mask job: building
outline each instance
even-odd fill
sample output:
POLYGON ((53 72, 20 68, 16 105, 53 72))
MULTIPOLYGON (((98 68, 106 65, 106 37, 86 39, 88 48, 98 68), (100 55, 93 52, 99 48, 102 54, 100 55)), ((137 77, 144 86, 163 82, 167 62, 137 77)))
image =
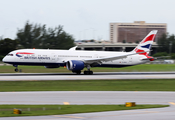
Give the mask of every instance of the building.
POLYGON ((163 34, 167 32, 167 24, 165 23, 145 23, 145 21, 136 21, 133 23, 110 23, 110 42, 113 43, 123 42, 123 43, 127 42, 128 43, 136 43, 140 41, 152 30, 158 30, 158 32, 155 39, 155 42, 157 42, 157 41, 162 35, 163 34))

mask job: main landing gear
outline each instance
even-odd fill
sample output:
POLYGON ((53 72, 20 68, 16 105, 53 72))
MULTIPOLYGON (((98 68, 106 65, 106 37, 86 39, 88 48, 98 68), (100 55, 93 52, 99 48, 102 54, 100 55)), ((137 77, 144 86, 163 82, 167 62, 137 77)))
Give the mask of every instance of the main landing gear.
MULTIPOLYGON (((87 70, 89 71, 84 71, 84 74, 87 75, 92 75, 93 73, 93 71, 87 70)), ((81 71, 72 71, 72 72, 77 74, 77 75, 81 74, 81 71)))
POLYGON ((92 75, 93 73, 93 71, 90 71, 91 66, 89 65, 87 65, 87 67, 88 71, 84 71, 84 74, 87 75, 92 75))
POLYGON ((14 69, 15 72, 18 72, 18 65, 12 65, 17 68, 14 69))
MULTIPOLYGON (((85 75, 92 75, 93 73, 94 72, 90 70, 91 66, 89 64, 87 67, 88 70, 86 71, 85 69, 84 74, 85 75)), ((77 75, 81 74, 81 70, 77 70, 79 71, 72 71, 72 72, 77 74, 77 75)))
POLYGON ((84 74, 87 75, 92 75, 93 73, 93 71, 84 71, 84 74))

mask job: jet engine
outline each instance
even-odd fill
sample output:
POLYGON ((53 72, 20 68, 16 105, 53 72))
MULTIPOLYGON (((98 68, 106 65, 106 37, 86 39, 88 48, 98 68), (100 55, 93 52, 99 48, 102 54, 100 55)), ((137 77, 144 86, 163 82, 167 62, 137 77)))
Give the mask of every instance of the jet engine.
POLYGON ((79 60, 71 60, 67 62, 66 65, 67 69, 73 71, 82 71, 80 70, 84 69, 84 62, 79 60))

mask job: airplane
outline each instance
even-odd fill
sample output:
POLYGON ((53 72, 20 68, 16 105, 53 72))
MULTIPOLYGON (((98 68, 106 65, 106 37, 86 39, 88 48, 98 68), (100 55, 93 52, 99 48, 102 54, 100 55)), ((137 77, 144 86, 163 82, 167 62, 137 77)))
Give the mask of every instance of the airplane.
POLYGON ((151 46, 157 33, 157 30, 152 30, 133 50, 129 52, 101 51, 88 51, 76 50, 77 46, 73 47, 68 50, 61 50, 41 49, 23 49, 15 50, 9 53, 4 57, 2 61, 5 63, 12 64, 15 68, 16 73, 18 70, 18 65, 30 65, 45 66, 45 68, 57 68, 61 67, 66 66, 68 70, 72 71, 72 72, 77 74, 81 74, 81 70, 85 69, 83 68, 88 68, 84 72, 85 75, 92 75, 93 73, 94 72, 89 69, 92 67, 112 67, 114 68, 131 66, 141 64, 151 61, 155 60, 154 59, 153 57, 149 56, 149 51, 150 53, 151 46))

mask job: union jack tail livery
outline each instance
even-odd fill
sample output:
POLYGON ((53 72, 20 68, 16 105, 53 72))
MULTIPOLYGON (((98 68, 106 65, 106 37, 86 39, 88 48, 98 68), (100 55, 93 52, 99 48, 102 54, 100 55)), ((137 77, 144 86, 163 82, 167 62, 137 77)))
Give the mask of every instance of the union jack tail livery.
POLYGON ((144 52, 146 53, 141 53, 138 55, 143 55, 147 57, 151 62, 152 60, 153 62, 154 58, 147 55, 149 55, 149 50, 151 49, 151 46, 153 42, 157 32, 157 30, 152 30, 139 44, 133 51, 137 53, 140 52, 144 52), (146 52, 147 50, 148 52, 146 52))

